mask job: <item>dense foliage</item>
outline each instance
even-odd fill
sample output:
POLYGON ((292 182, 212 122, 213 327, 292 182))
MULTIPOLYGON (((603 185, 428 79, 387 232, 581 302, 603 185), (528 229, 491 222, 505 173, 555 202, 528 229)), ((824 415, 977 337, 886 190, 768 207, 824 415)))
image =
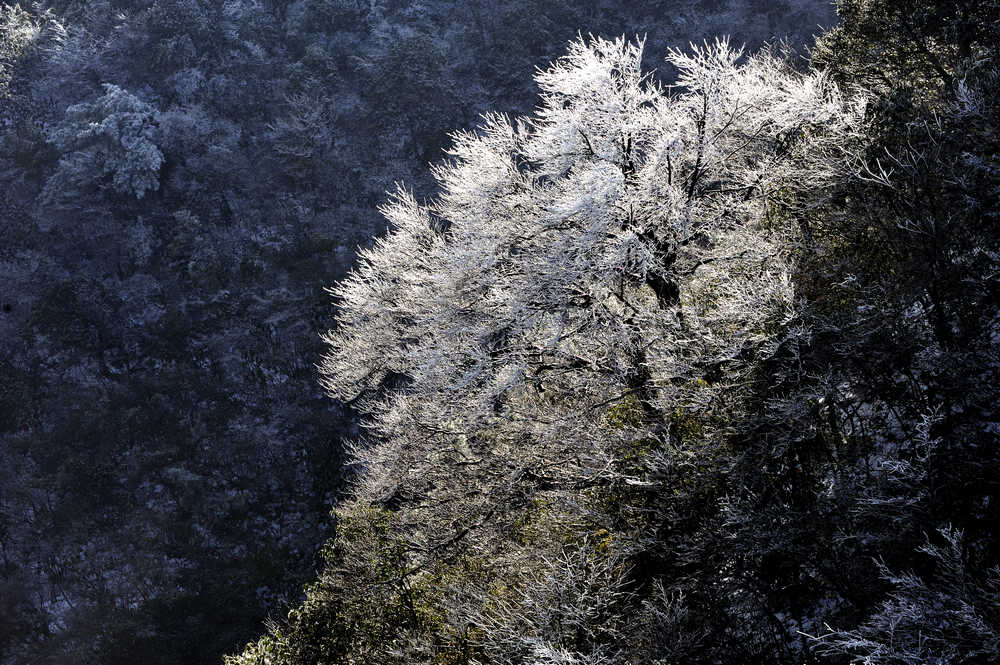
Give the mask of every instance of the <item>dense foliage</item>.
MULTIPOLYGON (((282 615, 314 572, 316 548, 330 535, 328 509, 339 486, 341 440, 358 435, 350 408, 324 398, 315 368, 324 347, 318 338, 333 310, 321 286, 346 274, 356 251, 385 230, 376 205, 395 180, 406 180, 419 198, 434 191, 424 163, 440 157, 448 129, 471 126, 479 113, 496 108, 527 114, 537 94, 527 73, 555 58, 576 34, 646 34, 649 53, 723 33, 754 45, 779 36, 801 45, 832 16, 826 0, 511 1, 375 0, 56 0, 0 6, 0 663, 210 663, 256 636, 269 610, 282 615)), ((402 615, 346 598, 345 612, 384 612, 383 625, 396 625, 402 615)), ((357 548, 370 539, 355 521, 357 548)), ((344 520, 337 534, 355 539, 344 520)))
POLYGON ((809 72, 799 72, 774 49, 745 55, 725 42, 668 53, 671 88, 643 74, 642 42, 581 39, 536 78, 542 101, 531 117, 485 116, 478 130, 453 133, 449 159, 431 169, 440 191, 424 203, 401 187, 382 209, 393 228, 332 291, 339 305, 323 368, 326 389, 364 414, 367 429, 353 447, 349 494, 337 506, 337 533, 324 550, 325 567, 301 604, 229 665, 344 663, 496 663, 550 665, 621 663, 846 663, 986 665, 1000 661, 1000 440, 1000 257, 998 129, 1000 2, 843 1, 840 24, 818 42, 809 72))

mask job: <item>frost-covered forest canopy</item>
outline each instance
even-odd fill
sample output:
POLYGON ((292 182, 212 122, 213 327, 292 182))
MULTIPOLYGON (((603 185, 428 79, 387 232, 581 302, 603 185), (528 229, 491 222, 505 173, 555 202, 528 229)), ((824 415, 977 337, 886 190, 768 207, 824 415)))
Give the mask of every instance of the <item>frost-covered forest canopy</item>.
POLYGON ((826 0, 517 1, 297 0, 100 0, 0 5, 0 664, 227 662, 231 665, 381 664, 842 663, 985 665, 1000 662, 1000 417, 1000 295, 997 0, 843 0, 835 10, 826 0))

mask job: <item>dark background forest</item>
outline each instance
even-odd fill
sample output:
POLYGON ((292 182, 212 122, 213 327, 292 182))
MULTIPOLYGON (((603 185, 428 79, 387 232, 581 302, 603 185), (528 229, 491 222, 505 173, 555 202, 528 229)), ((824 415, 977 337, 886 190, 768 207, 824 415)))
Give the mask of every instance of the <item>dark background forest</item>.
POLYGON ((434 191, 425 165, 440 158, 450 130, 471 126, 487 110, 527 114, 537 101, 532 72, 556 58, 577 34, 647 36, 648 69, 669 81, 662 59, 668 48, 725 34, 751 47, 783 39, 799 51, 836 18, 827 0, 514 1, 271 0, 97 0, 1 5, 0 34, 0 663, 213 663, 261 633, 264 618, 299 600, 301 584, 315 574, 318 547, 331 533, 329 510, 338 492, 342 441, 358 433, 352 411, 322 395, 315 368, 334 306, 323 288, 347 274, 356 252, 386 229, 376 207, 395 181, 405 180, 421 199, 434 191))

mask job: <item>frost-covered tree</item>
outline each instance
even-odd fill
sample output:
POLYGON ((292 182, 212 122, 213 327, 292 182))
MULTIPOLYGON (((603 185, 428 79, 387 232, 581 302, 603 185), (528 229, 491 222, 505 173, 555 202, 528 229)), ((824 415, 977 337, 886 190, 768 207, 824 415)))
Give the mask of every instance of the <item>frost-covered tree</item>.
POLYGON ((118 193, 129 194, 141 199, 147 191, 159 189, 159 172, 165 158, 158 147, 158 110, 115 84, 104 84, 104 94, 92 101, 68 107, 63 121, 49 130, 49 139, 62 153, 58 170, 46 185, 49 199, 65 198, 69 192, 75 192, 86 183, 108 181, 112 189, 118 193))
MULTIPOLYGON (((387 568, 355 575, 356 589, 337 583, 348 600, 327 598, 336 636, 324 658, 356 658, 373 633, 334 608, 383 585, 425 590, 418 603, 404 593, 395 599, 405 620, 381 628, 382 662, 428 662, 442 654, 464 663, 475 653, 506 662, 611 662, 627 656, 629 630, 638 644, 656 644, 647 627, 625 620, 641 604, 633 591, 652 589, 662 573, 645 565, 658 547, 658 494, 679 491, 662 481, 681 465, 711 465, 710 457, 740 423, 745 395, 766 360, 806 333, 796 322, 792 237, 799 231, 789 191, 808 191, 819 202, 841 168, 842 146, 852 140, 860 121, 860 105, 846 102, 821 73, 800 74, 769 51, 747 57, 724 41, 669 54, 669 62, 679 72, 675 87, 665 90, 641 71, 642 43, 598 38, 571 43, 569 54, 536 76, 543 100, 533 118, 487 115, 479 131, 455 133, 449 160, 433 168, 442 193, 425 205, 400 188, 383 209, 394 230, 362 255, 359 267, 332 291, 341 305, 323 369, 329 391, 368 414, 370 437, 355 446, 355 489, 340 511, 355 524, 376 508, 390 516, 394 558, 387 568)), ((248 653, 296 663, 295 640, 280 631, 248 653)), ((681 613, 665 591, 642 610, 657 618, 681 613)), ((355 564, 341 558, 327 573, 338 578, 355 564)), ((310 624, 297 613, 290 628, 293 635, 310 624)))

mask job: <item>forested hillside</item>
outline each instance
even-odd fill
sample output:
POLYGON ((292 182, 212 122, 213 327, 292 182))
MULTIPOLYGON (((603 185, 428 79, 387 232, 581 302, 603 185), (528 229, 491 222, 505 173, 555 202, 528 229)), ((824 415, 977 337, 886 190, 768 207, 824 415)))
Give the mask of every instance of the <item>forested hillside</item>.
POLYGON ((751 48, 782 37, 798 48, 835 19, 826 0, 659 0, 652 2, 317 0, 78 0, 0 5, 0 662, 62 665, 215 662, 257 636, 268 613, 279 617, 300 600, 302 583, 316 575, 319 546, 335 532, 328 512, 339 492, 343 443, 360 435, 351 406, 324 397, 316 367, 325 348, 319 338, 337 309, 322 288, 347 274, 358 246, 369 247, 387 228, 376 208, 396 181, 405 181, 420 201, 437 191, 426 164, 443 158, 449 130, 474 127, 480 113, 497 110, 526 115, 538 101, 532 71, 558 58, 576 35, 646 35, 645 66, 666 82, 674 75, 662 58, 668 48, 725 34, 751 48))
POLYGON ((998 119, 1000 4, 994 1, 844 0, 840 23, 817 42, 807 70, 775 48, 746 52, 725 40, 666 50, 665 79, 647 74, 650 42, 582 36, 536 76, 539 104, 530 116, 487 114, 476 129, 453 132, 447 158, 431 168, 438 192, 426 200, 400 185, 380 208, 392 227, 331 290, 338 308, 322 368, 326 390, 361 414, 365 427, 349 452, 347 491, 336 506, 336 533, 323 550, 325 567, 300 604, 228 665, 470 663, 520 665, 832 663, 986 665, 1000 662, 1000 418, 1000 265, 998 119))

